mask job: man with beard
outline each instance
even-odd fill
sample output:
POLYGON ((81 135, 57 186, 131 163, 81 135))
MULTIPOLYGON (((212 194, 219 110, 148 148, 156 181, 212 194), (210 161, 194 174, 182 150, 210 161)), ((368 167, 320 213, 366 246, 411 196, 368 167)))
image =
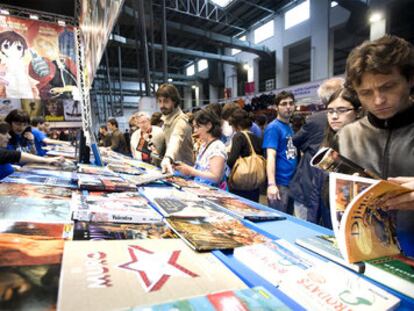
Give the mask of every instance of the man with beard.
POLYGON ((162 114, 163 114, 162 119, 164 123, 163 127, 165 139, 166 147, 165 155, 161 163, 162 171, 171 173, 173 172, 172 165, 174 162, 181 161, 189 165, 193 165, 194 163, 192 145, 192 130, 187 117, 178 106, 181 99, 177 89, 171 84, 162 84, 158 89, 156 93, 156 98, 162 114))

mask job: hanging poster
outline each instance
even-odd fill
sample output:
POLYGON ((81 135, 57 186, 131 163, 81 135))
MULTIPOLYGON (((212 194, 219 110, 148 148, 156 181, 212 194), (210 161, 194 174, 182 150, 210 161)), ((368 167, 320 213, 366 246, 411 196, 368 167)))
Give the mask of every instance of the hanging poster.
POLYGON ((64 117, 65 121, 81 121, 81 109, 79 101, 75 101, 71 99, 64 99, 63 102, 64 113, 64 117))
POLYGON ((82 43, 84 47, 85 61, 86 83, 87 87, 90 87, 106 46, 108 40, 123 4, 123 0, 82 0, 81 5, 80 26, 82 43))
POLYGON ((79 98, 79 93, 77 87, 77 71, 74 33, 72 28, 39 21, 0 15, 0 98, 39 99, 48 99, 79 98))
POLYGON ((6 99, 0 98, 0 116, 5 116, 11 111, 15 109, 21 109, 21 103, 20 99, 6 99))
POLYGON ((21 108, 28 113, 30 118, 36 117, 43 116, 43 108, 42 104, 40 100, 30 99, 22 99, 21 102, 21 108))

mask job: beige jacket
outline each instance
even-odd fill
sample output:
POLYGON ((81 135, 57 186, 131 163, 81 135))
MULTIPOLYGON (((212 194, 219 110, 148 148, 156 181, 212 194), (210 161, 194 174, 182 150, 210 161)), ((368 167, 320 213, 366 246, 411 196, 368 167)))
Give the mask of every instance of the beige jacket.
POLYGON ((180 108, 176 108, 171 114, 166 116, 161 116, 164 123, 163 127, 166 145, 165 157, 169 157, 176 161, 181 161, 186 163, 190 165, 194 165, 193 152, 192 129, 189 123, 188 118, 182 111, 180 108))

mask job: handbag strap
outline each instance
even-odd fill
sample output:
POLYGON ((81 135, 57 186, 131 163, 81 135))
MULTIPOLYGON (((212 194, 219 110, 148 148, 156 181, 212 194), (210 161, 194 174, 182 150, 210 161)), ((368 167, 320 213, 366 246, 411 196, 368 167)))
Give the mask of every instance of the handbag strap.
POLYGON ((206 145, 206 146, 203 151, 198 157, 200 160, 204 154, 207 150, 210 145, 217 140, 219 139, 215 139, 211 141, 206 145))
POLYGON ((251 140, 248 134, 246 133, 248 132, 242 131, 241 132, 246 138, 250 147, 251 153, 251 155, 256 155, 256 153, 251 141, 251 140))

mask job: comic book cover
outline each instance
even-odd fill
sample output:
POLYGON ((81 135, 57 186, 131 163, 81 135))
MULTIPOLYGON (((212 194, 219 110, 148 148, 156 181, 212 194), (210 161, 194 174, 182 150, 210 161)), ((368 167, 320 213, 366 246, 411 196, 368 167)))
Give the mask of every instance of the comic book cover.
POLYGON ((73 240, 117 240, 150 239, 160 239, 179 238, 164 222, 142 224, 126 224, 104 223, 92 223, 79 221, 74 224, 73 240))
POLYGON ((181 239, 143 239, 141 240, 107 241, 78 241, 66 242, 64 251, 61 281, 59 288, 58 303, 58 310, 102 310, 120 310, 137 306, 149 305, 206 294, 219 291, 243 289, 247 286, 217 258, 213 255, 208 253, 199 254, 190 250, 181 239))
POLYGON ((233 249, 241 246, 262 243, 270 240, 268 238, 246 227, 239 220, 228 218, 197 218, 193 219, 173 218, 169 218, 165 220, 167 223, 174 231, 178 235, 194 249, 198 251, 208 251, 218 249, 233 249))
POLYGON ((387 210, 383 203, 389 198, 412 191, 409 189, 388 181, 380 180, 375 183, 360 193, 349 203, 342 218, 339 233, 337 239, 340 250, 346 260, 351 263, 378 258, 378 257, 395 255, 400 253, 399 244, 397 240, 395 222, 395 212, 387 210))
POLYGON ((14 196, 24 198, 29 198, 59 200, 70 200, 72 195, 72 190, 67 188, 47 186, 36 185, 32 185, 28 184, 23 187, 20 185, 12 183, 0 183, 0 196, 14 196))
POLYGON ((32 265, 55 264, 60 263, 63 252, 64 239, 68 234, 68 227, 64 224, 59 224, 35 222, 24 222, 18 221, 0 220, 0 266, 25 266, 32 265))
POLYGON ((10 196, 0 196, 0 219, 19 221, 38 221, 50 223, 66 223, 70 222, 70 201, 66 200, 50 200, 30 198, 10 196))
POLYGON ((0 310, 56 310, 58 290, 61 266, 60 264, 54 264, 52 265, 18 266, 0 267, 0 286, 1 290, 0 301, 0 310))

